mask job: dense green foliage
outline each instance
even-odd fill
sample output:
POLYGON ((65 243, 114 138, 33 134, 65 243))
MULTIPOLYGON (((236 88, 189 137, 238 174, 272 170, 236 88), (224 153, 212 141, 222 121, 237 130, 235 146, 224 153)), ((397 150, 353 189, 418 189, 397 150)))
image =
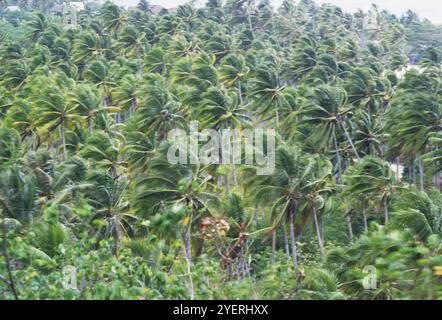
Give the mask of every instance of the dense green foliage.
POLYGON ((0 299, 442 299, 442 200, 440 178, 442 159, 442 44, 440 28, 409 13, 401 18, 374 7, 368 12, 349 14, 331 5, 318 6, 311 0, 285 1, 279 9, 271 8, 268 1, 210 0, 203 9, 183 4, 176 12, 153 14, 145 0, 135 9, 124 10, 109 2, 99 9, 90 7, 78 13, 78 25, 65 25, 61 16, 48 13, 51 1, 26 1, 21 12, 2 13, 0 40, 0 210, 1 216, 0 299), (167 133, 172 128, 187 128, 191 120, 198 120, 201 128, 275 128, 277 132, 276 166, 273 175, 258 176, 250 166, 170 164, 166 158, 168 148, 167 133), (369 288, 365 271, 375 269, 376 285, 369 288), (419 64, 410 67, 408 54, 418 55, 419 64))

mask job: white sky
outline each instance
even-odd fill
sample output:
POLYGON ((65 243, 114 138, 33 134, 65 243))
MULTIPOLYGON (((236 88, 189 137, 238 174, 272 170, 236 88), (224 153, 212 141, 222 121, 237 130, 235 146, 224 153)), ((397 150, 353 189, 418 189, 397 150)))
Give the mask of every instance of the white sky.
MULTIPOLYGON (((386 9, 395 14, 400 15, 409 9, 413 10, 421 17, 427 18, 436 23, 442 24, 442 0, 315 0, 318 4, 327 3, 331 3, 341 7, 348 12, 353 12, 360 8, 364 9, 369 7, 373 3, 377 4, 381 9, 386 9)), ((188 2, 187 0, 150 0, 150 4, 158 4, 167 8, 170 7, 175 7, 181 4, 188 2)), ((114 2, 124 5, 132 6, 137 4, 139 0, 114 0, 114 2)), ((278 7, 282 0, 271 0, 278 7)), ((199 3, 205 3, 207 0, 198 0, 199 3)))

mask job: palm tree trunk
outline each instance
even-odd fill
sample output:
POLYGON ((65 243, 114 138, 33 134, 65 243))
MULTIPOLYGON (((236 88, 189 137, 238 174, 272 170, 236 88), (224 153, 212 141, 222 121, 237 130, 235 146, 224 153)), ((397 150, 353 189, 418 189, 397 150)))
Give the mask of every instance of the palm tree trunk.
POLYGON ((288 238, 285 225, 282 226, 283 230, 283 237, 285 249, 286 255, 288 260, 289 258, 290 260, 290 250, 289 245, 288 238))
POLYGON ((2 202, 3 211, 2 209, 3 215, 3 224, 2 222, 3 228, 2 227, 3 233, 3 254, 5 262, 7 272, 9 280, 4 279, 6 280, 5 281, 9 287, 13 295, 15 300, 19 300, 18 294, 16 288, 14 279, 12 273, 11 263, 8 252, 8 242, 7 238, 8 232, 8 228, 6 220, 6 211, 9 211, 6 205, 2 202))
MULTIPOLYGON (((435 183, 435 188, 439 191, 441 191, 441 184, 440 173, 439 171, 436 171, 434 179, 435 180, 434 185, 435 183)), ((440 163, 438 160, 435 164, 436 170, 438 170, 437 168, 439 167, 440 163)), ((437 146, 434 148, 437 150, 439 150, 439 147, 437 146)))
POLYGON ((384 214, 385 224, 388 223, 389 219, 388 206, 387 199, 385 196, 383 200, 383 204, 384 214))
POLYGON ((414 185, 416 185, 416 178, 415 171, 414 158, 412 157, 410 157, 409 162, 410 160, 409 167, 409 175, 411 180, 414 185))
POLYGON ((396 177, 398 182, 400 182, 400 159, 399 155, 396 159, 396 177))
POLYGON ((296 208, 296 204, 292 203, 290 206, 289 218, 290 236, 292 251, 293 256, 292 256, 295 269, 299 268, 298 267, 298 263, 297 250, 295 234, 294 225, 294 216, 296 208))
POLYGON ((419 171, 420 189, 422 191, 424 191, 425 186, 424 185, 424 166, 422 158, 420 153, 418 153, 418 159, 419 171))
POLYGON ((238 91, 238 93, 241 106, 242 105, 244 104, 242 93, 241 85, 241 81, 239 79, 237 83, 238 91))
POLYGON ((322 260, 324 257, 324 247, 321 234, 318 220, 317 211, 315 205, 313 205, 313 209, 315 226, 316 231, 317 235, 318 243, 322 260))
MULTIPOLYGON (((234 184, 235 191, 239 191, 237 190, 238 188, 237 177, 236 166, 235 161, 236 161, 233 150, 233 144, 232 146, 232 160, 231 158, 232 164, 232 172, 234 184)), ((233 129, 233 133, 234 143, 235 144, 238 138, 236 129, 233 129)))
POLYGON ((366 210, 364 209, 362 209, 362 213, 364 228, 365 232, 368 232, 368 226, 366 214, 366 210))
POLYGON ((118 224, 118 220, 117 222, 116 216, 114 216, 113 221, 114 227, 112 231, 112 235, 114 239, 114 243, 112 247, 112 254, 115 256, 117 256, 121 243, 121 237, 120 230, 118 224))
POLYGON ((272 234, 272 265, 274 265, 276 261, 276 229, 273 229, 272 234))
POLYGON ((253 38, 254 38, 254 32, 252 24, 250 11, 251 9, 251 1, 249 0, 247 2, 247 17, 250 30, 251 33, 253 38))
POLYGON ((353 230, 351 222, 351 218, 349 214, 348 210, 346 210, 345 215, 347 223, 348 228, 349 236, 350 241, 353 241, 353 230))
POLYGON ((255 208, 254 219, 256 228, 259 229, 259 208, 257 207, 255 208))
POLYGON ((346 128, 345 123, 346 122, 342 122, 341 125, 344 131, 344 133, 357 159, 359 160, 361 159, 357 151, 356 147, 355 147, 351 138, 346 128))
POLYGON ((336 154, 337 172, 337 176, 336 181, 337 183, 341 183, 342 181, 342 174, 341 161, 340 154, 338 146, 337 139, 336 135, 335 128, 333 128, 333 141, 336 154))
POLYGON ((67 153, 66 146, 65 133, 63 125, 63 124, 64 123, 60 124, 58 128, 59 128, 60 141, 62 148, 63 160, 66 161, 67 159, 67 153))
POLYGON ((189 225, 186 230, 182 237, 183 241, 183 245, 185 253, 186 265, 189 281, 189 282, 188 286, 190 299, 193 300, 194 298, 194 288, 192 275, 191 268, 192 262, 191 251, 190 232, 191 222, 189 222, 189 225))
POLYGON ((439 191, 441 191, 441 185, 440 172, 437 172, 435 175, 435 188, 439 191))

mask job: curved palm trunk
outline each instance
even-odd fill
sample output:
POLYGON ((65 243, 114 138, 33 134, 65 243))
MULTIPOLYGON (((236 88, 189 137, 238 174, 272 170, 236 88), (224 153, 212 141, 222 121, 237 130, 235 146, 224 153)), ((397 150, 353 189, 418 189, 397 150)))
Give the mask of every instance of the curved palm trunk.
POLYGON ((324 245, 323 243, 318 219, 317 212, 315 205, 313 205, 313 209, 315 226, 316 231, 317 235, 318 243, 322 260, 324 257, 324 245))

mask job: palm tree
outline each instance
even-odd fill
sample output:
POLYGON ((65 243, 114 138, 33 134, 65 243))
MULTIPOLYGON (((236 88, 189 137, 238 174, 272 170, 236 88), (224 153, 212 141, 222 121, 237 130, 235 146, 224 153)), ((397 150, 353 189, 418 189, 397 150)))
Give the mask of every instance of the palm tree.
POLYGON ((314 89, 308 97, 307 103, 302 107, 300 113, 303 117, 301 123, 313 126, 315 128, 309 136, 314 142, 323 148, 329 149, 331 142, 336 152, 337 176, 337 182, 340 183, 342 172, 341 157, 338 140, 338 133, 343 131, 344 134, 351 147, 356 158, 360 159, 358 152, 352 141, 346 126, 348 120, 348 116, 352 115, 352 107, 347 104, 347 99, 346 94, 343 90, 325 85, 320 85, 314 89))
POLYGON ((186 208, 186 213, 181 222, 183 230, 181 235, 185 250, 185 255, 189 274, 190 290, 190 295, 193 300, 194 294, 192 277, 190 271, 192 263, 191 242, 191 229, 195 222, 198 221, 202 214, 211 214, 210 206, 214 203, 218 203, 218 197, 210 192, 210 176, 204 177, 205 168, 199 165, 170 164, 166 156, 171 143, 163 142, 149 164, 149 174, 138 178, 136 182, 138 189, 135 199, 135 207, 142 211, 146 206, 160 208, 169 205, 180 205, 186 208))
POLYGON ((103 131, 95 131, 87 138, 85 143, 78 154, 87 159, 93 160, 93 165, 109 173, 114 178, 118 178, 121 174, 121 169, 124 168, 125 162, 121 158, 120 153, 123 144, 121 137, 113 137, 103 131))
POLYGON ((127 17, 124 15, 119 6, 111 2, 107 2, 103 7, 100 12, 106 32, 107 31, 113 32, 115 38, 122 27, 127 17))
POLYGON ((122 49, 126 56, 129 57, 135 56, 137 60, 137 64, 138 72, 141 76, 142 72, 142 68, 141 57, 145 51, 146 48, 145 41, 146 34, 144 33, 139 34, 138 30, 131 26, 126 26, 121 29, 118 41, 118 47, 122 49))
POLYGON ((232 54, 225 57, 222 61, 219 70, 219 80, 224 83, 227 88, 232 87, 237 88, 241 104, 244 104, 243 97, 243 79, 248 75, 249 69, 246 64, 245 59, 241 56, 232 54))
POLYGON ((37 193, 34 176, 30 175, 25 176, 18 166, 15 165, 2 172, 0 180, 0 210, 2 213, 2 230, 3 242, 2 249, 8 275, 8 279, 1 277, 0 279, 6 282, 16 300, 19 300, 18 292, 12 272, 12 262, 8 253, 8 225, 17 220, 26 223, 32 222, 33 218, 37 211, 37 193))
POLYGON ((280 75, 275 66, 269 63, 261 65, 257 68, 255 77, 253 79, 250 84, 251 89, 249 94, 255 98, 253 103, 258 110, 258 112, 263 118, 263 120, 267 120, 275 116, 275 123, 277 128, 279 128, 279 120, 281 115, 285 116, 294 104, 294 92, 288 87, 281 84, 280 75))
POLYGON ((314 169, 313 165, 309 164, 309 159, 308 155, 302 155, 300 149, 296 147, 285 146, 277 148, 276 153, 275 173, 270 176, 261 176, 252 180, 256 186, 253 194, 254 200, 261 204, 266 204, 271 203, 271 211, 273 223, 273 229, 286 221, 289 223, 291 247, 294 267, 298 269, 298 257, 295 230, 295 224, 302 223, 302 218, 300 206, 307 197, 309 183, 308 178, 314 169))
POLYGON ((382 146, 386 139, 386 135, 384 132, 384 122, 378 118, 375 117, 368 112, 364 110, 358 110, 355 114, 352 123, 354 127, 353 130, 354 133, 352 139, 353 137, 354 144, 358 151, 363 155, 378 156, 382 154, 382 146))
POLYGON ((389 137, 389 144, 392 151, 397 150, 405 157, 417 157, 419 164, 420 190, 424 191, 424 164, 422 156, 427 150, 429 146, 429 141, 433 133, 440 131, 442 123, 442 110, 439 103, 430 95, 425 93, 413 93, 405 92, 394 100, 389 111, 387 121, 387 126, 391 133, 389 137))
POLYGON ((121 237, 128 234, 131 230, 131 226, 130 222, 137 220, 137 217, 131 214, 129 210, 129 203, 125 196, 128 185, 127 179, 123 176, 116 178, 112 176, 107 172, 99 171, 94 171, 89 175, 88 180, 93 184, 90 202, 97 210, 95 214, 92 218, 92 221, 99 219, 105 219, 107 226, 103 233, 112 235, 114 242, 112 249, 112 254, 117 255, 121 244, 121 237))
POLYGON ((37 88, 33 96, 33 102, 34 108, 30 115, 33 120, 34 125, 45 132, 49 135, 52 135, 55 130, 58 129, 59 143, 61 147, 63 159, 67 160, 67 155, 65 131, 68 126, 74 123, 78 123, 82 121, 82 117, 76 112, 77 106, 70 106, 63 91, 48 79, 41 88, 37 88))
POLYGON ((350 195, 354 197, 371 197, 378 198, 383 207, 385 223, 387 223, 389 219, 389 214, 388 210, 389 202, 392 196, 393 191, 397 188, 394 175, 390 167, 389 163, 378 158, 367 156, 353 166, 348 168, 345 176, 346 184, 344 191, 344 195, 350 195))
POLYGON ((176 98, 168 89, 167 85, 160 75, 152 75, 148 81, 148 84, 144 87, 140 89, 140 93, 141 99, 134 114, 133 120, 138 130, 147 136, 151 137, 155 136, 158 144, 167 137, 167 134, 170 130, 184 127, 185 124, 180 102, 176 98))
POLYGON ((49 23, 46 16, 42 13, 38 13, 34 16, 33 20, 30 21, 28 25, 29 29, 27 37, 29 39, 32 41, 36 42, 40 37, 47 29, 49 25, 49 23))
POLYGON ((74 88, 73 92, 69 97, 69 104, 73 105, 76 111, 86 118, 89 133, 92 133, 93 129, 93 122, 96 115, 102 108, 102 99, 97 89, 87 84, 77 84, 74 88))
MULTIPOLYGON (((209 128, 217 130, 224 129, 231 129, 233 133, 233 138, 235 142, 239 140, 238 131, 247 126, 249 122, 249 118, 246 114, 247 106, 240 104, 240 100, 237 95, 229 95, 216 88, 213 87, 208 89, 206 93, 202 96, 202 100, 197 112, 198 119, 201 120, 203 128, 209 128)), ((233 177, 235 189, 238 188, 237 176, 236 172, 235 159, 229 159, 227 163, 231 161, 233 177)), ((228 181, 226 176, 226 191, 229 192, 228 181)))
POLYGON ((429 195, 424 192, 419 191, 415 189, 408 189, 401 192, 400 196, 395 198, 392 204, 393 208, 391 226, 397 228, 408 228, 414 231, 414 232, 422 241, 426 241, 430 235, 438 235, 442 232, 441 225, 441 212, 436 203, 431 199, 429 195))

